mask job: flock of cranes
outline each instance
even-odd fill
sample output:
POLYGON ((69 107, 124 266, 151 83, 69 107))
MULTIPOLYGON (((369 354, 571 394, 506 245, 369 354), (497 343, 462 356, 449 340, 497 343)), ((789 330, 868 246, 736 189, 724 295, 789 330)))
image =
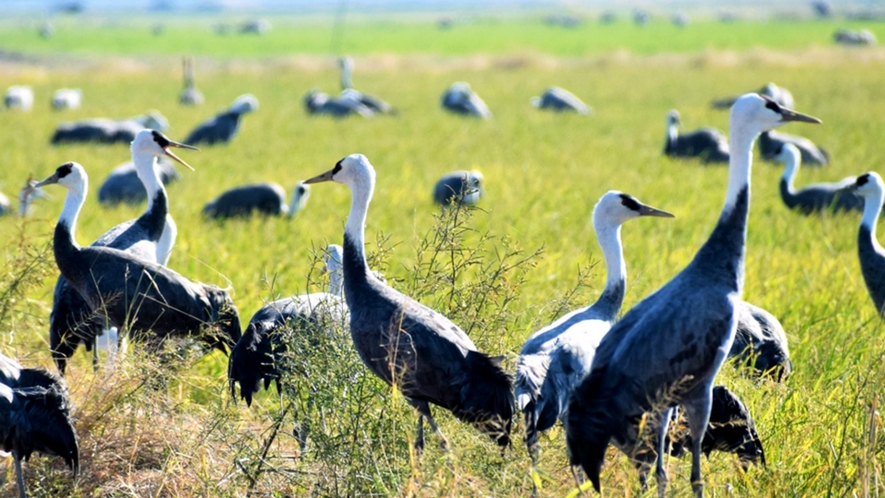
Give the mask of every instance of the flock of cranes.
MULTIPOLYGON (((858 241, 863 276, 878 311, 885 309, 885 253, 874 236, 885 188, 876 172, 830 185, 814 185, 798 191, 792 186, 801 163, 829 157, 808 140, 771 131, 788 122, 820 123, 818 119, 791 110, 792 94, 770 83, 760 91, 714 102, 714 107, 730 107, 729 138, 711 128, 680 134, 678 112, 668 114, 665 154, 728 164, 729 178, 724 206, 713 233, 682 272, 617 319, 626 293, 626 270, 620 233, 623 222, 639 217, 674 217, 625 193, 610 190, 599 199, 591 216, 607 270, 606 285, 595 303, 568 313, 530 336, 519 354, 514 378, 502 366, 502 358, 479 350, 469 336, 447 317, 392 288, 369 268, 364 251, 366 221, 375 186, 376 170, 365 155, 352 153, 328 171, 297 184, 288 207, 283 187, 270 183, 250 184, 225 193, 205 206, 206 216, 221 218, 259 213, 292 216, 303 208, 312 184, 332 181, 348 186, 353 200, 340 245, 329 245, 324 255, 329 291, 295 296, 268 303, 254 314, 244 330, 228 290, 193 281, 166 266, 177 235, 164 185, 178 176, 173 163, 191 166, 170 150, 229 141, 236 135, 242 115, 258 109, 256 97, 243 94, 229 108, 198 126, 182 144, 162 134, 163 119, 89 122, 90 129, 108 130, 119 124, 114 140, 131 131, 132 162, 113 174, 114 182, 137 181, 142 187, 101 202, 148 202, 142 216, 114 227, 89 246, 78 245, 75 225, 89 189, 87 171, 77 162, 64 163, 47 179, 25 186, 25 196, 54 183, 68 191, 52 240, 59 273, 50 321, 50 347, 59 372, 64 374, 68 360, 80 344, 94 352, 97 338, 113 327, 154 347, 171 337, 194 337, 229 354, 228 388, 251 405, 254 394, 284 380, 280 357, 286 350, 285 329, 347 325, 359 358, 372 373, 401 392, 418 413, 415 447, 425 448, 425 421, 445 448, 449 445, 430 407, 445 409, 504 448, 509 447, 515 411, 523 412, 526 444, 534 466, 539 462, 538 434, 562 421, 572 469, 580 467, 599 492, 601 469, 609 442, 626 454, 638 469, 642 488, 654 463, 659 497, 664 495, 668 481, 662 456, 692 453, 691 482, 695 496, 704 496, 699 457, 716 449, 736 453, 743 465, 765 464, 764 449, 749 410, 736 395, 713 380, 728 357, 780 382, 793 370, 784 329, 773 314, 742 300, 753 147, 761 135, 776 147, 763 155, 786 164, 780 191, 786 205, 807 214, 828 210, 863 210, 858 241), (670 425, 683 428, 671 438, 670 425)), ((79 457, 63 380, 45 371, 25 369, 0 354, 0 443, 15 459, 21 495, 25 495, 19 463, 35 451, 62 456, 76 473, 79 457)), ((433 191, 434 202, 448 207, 479 202, 483 194, 483 177, 479 171, 456 171, 440 179, 433 191)), ((490 119, 489 107, 464 83, 454 83, 441 98, 444 109, 490 119)), ((373 113, 392 112, 388 104, 351 88, 352 59, 341 58, 342 94, 325 100, 359 105, 373 113)), ((566 90, 553 86, 531 102, 535 107, 589 114, 590 108, 566 90)), ((182 104, 197 105, 203 99, 193 81, 192 62, 186 60, 182 104)))

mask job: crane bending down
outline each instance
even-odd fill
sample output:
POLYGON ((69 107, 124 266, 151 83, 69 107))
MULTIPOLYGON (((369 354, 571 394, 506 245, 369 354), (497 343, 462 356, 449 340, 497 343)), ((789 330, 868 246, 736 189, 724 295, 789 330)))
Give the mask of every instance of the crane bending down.
POLYGON ((382 283, 369 269, 364 254, 365 221, 375 184, 375 170, 363 154, 352 154, 339 161, 334 168, 304 182, 311 183, 334 181, 347 185, 352 191, 352 207, 345 226, 343 246, 344 293, 350 314, 350 331, 356 349, 365 366, 388 384, 396 386, 419 413, 416 447, 420 450, 424 447, 423 429, 425 417, 442 441, 443 448, 448 446, 431 413, 430 403, 449 410, 460 420, 469 423, 489 436, 503 448, 509 445, 513 403, 511 377, 499 366, 500 360, 479 352, 467 334, 444 316, 382 283))
POLYGON ((12 453, 15 465, 18 485, 21 498, 26 496, 21 466, 21 460, 27 461, 33 452, 61 456, 76 476, 79 471, 79 451, 77 438, 70 415, 70 408, 67 389, 63 381, 47 371, 40 369, 24 368, 12 359, 0 354, 0 447, 3 451, 12 453))
POLYGON ((672 157, 683 158, 699 157, 705 163, 728 163, 730 154, 728 141, 722 132, 713 128, 703 128, 687 133, 680 132, 681 120, 679 113, 675 110, 671 110, 667 116, 667 133, 664 151, 665 155, 672 157))
POLYGON ((534 464, 537 464, 538 433, 546 430, 553 426, 557 419, 564 415, 569 396, 574 387, 589 371, 595 349, 618 315, 622 304, 626 288, 626 269, 620 235, 621 225, 625 222, 642 216, 673 217, 671 214, 643 204, 633 197, 617 191, 609 191, 600 198, 593 211, 593 224, 607 269, 607 281, 601 294, 593 305, 570 312, 531 335, 521 350, 516 369, 515 390, 517 405, 524 414, 526 428, 525 441, 534 464))
POLYGON ((779 185, 781 199, 788 208, 796 210, 805 215, 816 214, 830 210, 834 212, 847 211, 862 211, 864 204, 863 199, 849 188, 856 182, 856 177, 848 177, 837 183, 821 183, 809 185, 798 189, 794 188, 794 182, 802 163, 800 151, 796 146, 790 143, 784 143, 776 155, 774 159, 784 164, 784 172, 779 185))
MULTIPOLYGON (((733 343, 736 327, 735 311, 742 294, 753 143, 760 132, 792 121, 821 122, 817 119, 781 107, 773 101, 755 94, 747 94, 736 100, 730 115, 730 162, 728 187, 724 207, 712 234, 687 267, 663 287, 632 308, 605 336, 597 349, 590 374, 576 388, 569 402, 566 429, 571 463, 582 467, 596 490, 600 489, 600 472, 609 440, 625 441, 629 421, 651 411, 653 427, 660 427, 658 455, 664 455, 663 443, 673 406, 680 405, 684 408, 692 436, 692 461, 691 482, 695 496, 704 496, 700 468, 701 445, 710 415, 713 381, 733 343)), ((662 460, 657 458, 658 496, 664 496, 667 479, 662 460)))

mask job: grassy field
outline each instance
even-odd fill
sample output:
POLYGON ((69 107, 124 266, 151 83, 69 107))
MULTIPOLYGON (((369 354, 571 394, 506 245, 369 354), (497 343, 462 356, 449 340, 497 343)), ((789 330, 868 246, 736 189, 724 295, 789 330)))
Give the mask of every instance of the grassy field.
MULTIPOLYGON (((753 89, 771 80, 793 91, 798 110, 823 118, 823 126, 791 125, 784 130, 824 143, 835 159, 829 168, 801 170, 798 184, 829 181, 880 168, 885 121, 883 52, 806 47, 808 39, 760 51, 697 52, 668 56, 607 56, 576 58, 510 54, 450 58, 441 68, 415 55, 378 55, 357 59, 356 86, 397 106, 399 115, 339 121, 305 115, 300 98, 312 86, 333 91, 338 81, 330 59, 311 64, 285 59, 250 62, 209 59, 197 82, 208 101, 199 109, 178 106, 178 61, 175 57, 139 59, 122 69, 115 63, 81 61, 84 70, 53 71, 57 59, 0 73, 0 85, 33 84, 38 100, 32 113, 0 111, 0 190, 13 195, 29 173, 43 179, 64 161, 80 161, 90 174, 93 194, 108 171, 130 157, 126 146, 49 146, 48 139, 57 122, 97 116, 130 116, 156 107, 173 123, 168 135, 175 140, 243 92, 255 93, 261 105, 232 144, 180 154, 198 169, 169 187, 170 207, 180 231, 170 267, 194 280, 230 286, 244 322, 268 299, 323 288, 313 255, 326 244, 340 241, 351 198, 346 186, 317 184, 304 212, 295 218, 208 223, 199 213, 204 203, 228 187, 253 181, 277 181, 289 189, 298 181, 326 170, 347 153, 364 152, 378 170, 378 184, 368 218, 368 250, 392 284, 453 317, 486 352, 506 355, 509 370, 525 337, 564 311, 594 301, 605 278, 590 222, 591 207, 606 190, 619 189, 677 215, 676 220, 642 219, 622 229, 629 277, 625 310, 674 276, 692 257, 716 222, 725 192, 727 169, 662 158, 665 112, 678 108, 687 127, 727 127, 727 113, 710 109, 710 99, 753 89), (480 263, 447 284, 427 272, 424 242, 442 222, 430 200, 431 185, 446 171, 477 168, 485 174, 487 197, 466 223, 469 230, 448 250, 476 249, 480 263), (437 105, 443 88, 455 80, 469 81, 496 115, 484 123, 446 114, 437 105), (552 83, 570 89, 595 109, 590 117, 541 113, 527 101, 552 83), (84 89, 84 108, 60 114, 48 110, 50 92, 61 85, 84 89), (487 272, 522 258, 529 260, 490 283, 487 272), (362 72, 370 60, 385 60, 387 64, 362 72), (480 304, 472 297, 485 290, 492 299, 480 304)), ((132 352, 113 373, 93 373, 85 352, 78 353, 68 376, 80 438, 84 475, 73 482, 55 459, 35 458, 28 467, 28 489, 36 496, 236 496, 337 495, 526 496, 530 490, 529 462, 517 423, 513 447, 502 457, 491 442, 442 411, 437 417, 453 451, 442 453, 432 443, 419 462, 409 450, 416 416, 402 398, 365 372, 343 331, 336 337, 295 339, 292 350, 303 359, 282 400, 275 392, 260 395, 251 409, 231 403, 226 384, 226 357, 217 353, 201 358, 192 349, 171 368, 132 352), (301 458, 292 431, 292 420, 312 420, 311 442, 301 458), (146 387, 163 369, 171 379, 165 390, 146 387), (307 391, 315 392, 317 408, 305 416, 307 391)), ((757 161, 753 176, 745 298, 778 316, 788 331, 795 372, 784 385, 751 380, 727 368, 719 379, 740 395, 755 417, 769 465, 743 473, 732 455, 715 454, 703 462, 707 489, 713 496, 878 496, 885 492, 881 476, 885 442, 869 433, 882 422, 875 410, 885 384, 885 332, 863 285, 856 253, 858 214, 807 218, 786 210, 776 194, 781 168, 757 161)), ((31 218, 0 218, 4 271, 0 279, 0 350, 29 366, 51 366, 46 336, 54 275, 49 243, 63 199, 62 189, 50 189, 53 200, 37 203, 31 218)), ((543 496, 564 496, 573 489, 561 427, 542 437, 543 496)), ((77 238, 84 245, 115 224, 138 215, 142 208, 103 209, 92 195, 82 210, 77 238)), ((602 475, 606 496, 639 495, 637 478, 626 459, 612 449, 602 475)), ((690 492, 688 459, 668 462, 673 496, 690 492)), ((553 55, 592 55, 598 48, 568 48, 572 32, 560 32, 553 55)), ((15 496, 12 464, 0 461, 0 496, 15 496)), ((352 53, 415 52, 404 38, 352 53)), ((831 28, 811 23, 826 45, 831 28)), ((753 47, 746 32, 736 49, 753 47)), ((101 51, 84 43, 71 51, 101 51)), ((176 52, 171 44, 156 53, 176 52)))

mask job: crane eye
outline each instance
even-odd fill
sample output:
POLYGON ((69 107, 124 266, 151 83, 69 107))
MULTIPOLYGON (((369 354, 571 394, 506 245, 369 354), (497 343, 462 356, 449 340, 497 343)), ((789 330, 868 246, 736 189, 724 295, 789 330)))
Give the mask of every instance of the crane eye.
POLYGON ((621 194, 621 199, 622 199, 621 203, 630 210, 639 211, 639 205, 638 201, 629 195, 621 194))
POLYGON ((59 178, 63 178, 72 173, 73 169, 73 163, 69 162, 62 165, 57 168, 57 173, 59 178))
POLYGON ((857 186, 862 186, 868 183, 870 177, 869 173, 866 173, 860 176, 859 176, 856 182, 857 186))

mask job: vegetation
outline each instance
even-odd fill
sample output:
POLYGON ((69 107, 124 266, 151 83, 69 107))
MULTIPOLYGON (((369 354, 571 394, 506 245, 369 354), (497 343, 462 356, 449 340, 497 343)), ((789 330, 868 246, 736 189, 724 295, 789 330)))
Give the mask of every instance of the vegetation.
MULTIPOLYGON (((656 56, 601 55, 593 58, 555 58, 544 55, 484 55, 450 59, 441 67, 415 55, 358 57, 354 82, 359 89, 386 98, 398 108, 399 115, 339 120, 306 116, 299 99, 312 86, 332 91, 338 86, 333 61, 206 59, 196 79, 208 102, 197 109, 177 105, 180 63, 175 56, 118 60, 77 59, 63 67, 55 57, 0 73, 0 87, 30 83, 37 97, 31 113, 0 111, 0 184, 13 197, 30 172, 43 179, 64 161, 78 160, 92 176, 91 194, 81 215, 77 238, 84 244, 143 208, 101 208, 94 195, 106 173, 130 156, 124 146, 50 146, 47 142, 57 122, 99 116, 125 117, 157 107, 173 124, 168 136, 180 140, 195 125, 246 91, 260 98, 260 111, 245 117, 240 135, 232 144, 179 154, 196 168, 168 189, 180 237, 169 266, 190 278, 231 287, 244 322, 269 299, 322 289, 315 254, 329 242, 339 242, 351 199, 347 188, 333 184, 314 185, 308 207, 293 220, 279 218, 209 222, 200 216, 201 205, 228 187, 252 181, 277 181, 290 190, 297 181, 326 170, 347 153, 366 153, 378 171, 378 184, 368 218, 369 254, 392 284, 453 317, 488 353, 506 355, 509 370, 526 336, 567 309, 595 300, 605 276, 589 219, 592 207, 605 190, 618 189, 677 215, 676 220, 637 220, 622 229, 629 277, 625 310, 668 280, 688 262, 716 222, 725 190, 727 169, 662 158, 665 112, 677 107, 687 127, 727 127, 727 114, 708 107, 711 99, 757 88, 771 80, 794 91, 798 110, 823 118, 823 126, 791 124, 785 131, 806 136, 830 149, 835 161, 825 169, 803 168, 798 184, 835 180, 881 167, 880 137, 885 135, 881 89, 885 80, 880 51, 814 47, 791 50, 708 51, 656 56), (449 170, 475 168, 485 175, 487 198, 464 219, 439 214, 429 198, 434 181, 449 170), (437 103, 443 88, 457 80, 469 81, 496 115, 483 122, 445 114, 437 103), (569 88, 595 109, 590 117, 541 113, 527 102, 551 83, 569 88), (62 113, 49 110, 51 90, 64 86, 84 89, 84 108, 62 113)), ((228 496, 339 495, 526 496, 532 484, 518 421, 514 446, 502 456, 487 438, 439 410, 437 418, 452 450, 441 453, 432 434, 420 461, 410 450, 417 416, 404 400, 361 367, 344 330, 333 336, 294 336, 291 358, 299 365, 282 390, 259 394, 251 409, 231 401, 226 382, 226 357, 183 348, 178 359, 162 365, 131 347, 127 356, 93 374, 87 354, 76 354, 68 375, 83 455, 83 476, 73 481, 57 460, 34 456, 26 471, 33 496, 228 496), (310 421, 310 438, 303 454, 292 432, 310 421), (171 379, 164 389, 151 380, 160 369, 171 379)), ((856 253, 857 214, 805 217, 785 210, 776 193, 781 169, 755 161, 744 298, 779 317, 788 331, 795 372, 783 385, 752 381, 727 368, 720 377, 751 409, 766 448, 768 467, 743 473, 734 457, 717 453, 703 463, 707 489, 718 496, 874 496, 885 492, 882 476, 885 448, 879 412, 885 381, 885 332, 863 285, 856 253)), ((31 218, 0 218, 0 240, 4 240, 0 281, 0 350, 29 366, 52 364, 46 340, 54 274, 48 247, 65 192, 50 188, 51 200, 36 202, 31 218)), ((561 427, 542 437, 541 476, 544 496, 564 496, 573 489, 561 427)), ((607 494, 638 495, 636 472, 612 449, 602 475, 607 494)), ((668 461, 674 494, 688 494, 689 460, 668 461)), ((0 496, 15 496, 11 461, 5 459, 0 496)))

